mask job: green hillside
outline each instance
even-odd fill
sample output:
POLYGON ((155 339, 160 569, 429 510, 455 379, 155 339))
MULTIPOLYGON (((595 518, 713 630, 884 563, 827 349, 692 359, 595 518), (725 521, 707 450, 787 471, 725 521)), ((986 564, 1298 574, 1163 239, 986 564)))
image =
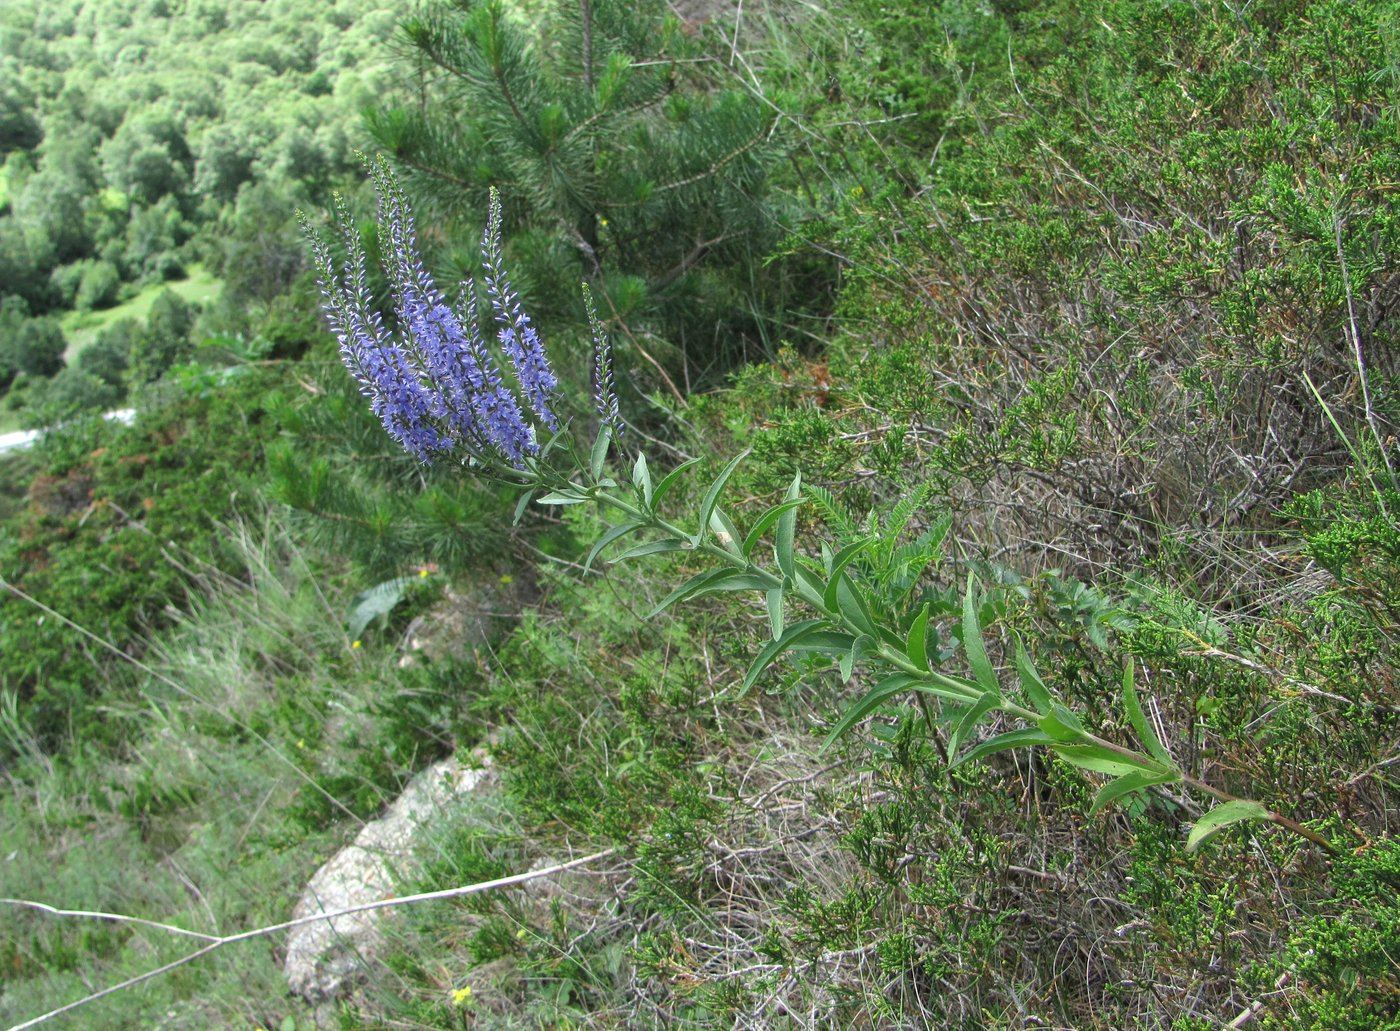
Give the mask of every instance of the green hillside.
POLYGON ((1400 19, 1381 0, 1207 4, 840 0, 834 4, 436 3, 419 6, 73 2, 9 4, 0 18, 0 421, 49 428, 35 449, 0 457, 0 768, 0 1018, 107 1028, 856 1028, 1351 1031, 1400 1030, 1400 686, 1400 393, 1400 19), (339 927, 351 980, 323 999, 290 991, 291 918, 313 874, 447 758, 487 772, 480 787, 432 805, 408 846, 351 885, 396 914, 369 945, 339 927), (130 427, 95 417, 118 404, 138 410, 130 427))

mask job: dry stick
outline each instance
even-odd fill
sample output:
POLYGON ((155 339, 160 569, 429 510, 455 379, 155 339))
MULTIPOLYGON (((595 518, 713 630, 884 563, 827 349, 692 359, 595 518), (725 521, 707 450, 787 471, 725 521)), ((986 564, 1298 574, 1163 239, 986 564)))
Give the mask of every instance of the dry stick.
MULTIPOLYGON (((170 963, 94 993, 22 1023, 11 1026, 7 1031, 23 1031, 106 996, 151 979, 191 962, 226 945, 279 932, 310 923, 349 915, 407 904, 458 897, 522 883, 561 872, 610 855, 616 850, 610 848, 600 852, 542 869, 470 885, 367 903, 330 912, 320 913, 211 940, 209 944, 170 963)), ((103 918, 131 920, 185 934, 195 933, 136 918, 55 910, 45 905, 15 900, 0 900, 43 909, 62 915, 98 916, 103 918)))
POLYGON ((106 640, 0 577, 0 587, 57 619, 127 662, 186 697, 213 710, 233 724, 250 735, 324 797, 335 807, 363 827, 365 821, 327 791, 289 757, 273 745, 267 738, 245 722, 226 712, 154 668, 135 658, 106 640))
POLYGON ((175 934, 195 937, 211 942, 219 941, 218 935, 195 931, 156 921, 127 915, 95 911, 61 909, 44 903, 30 900, 7 898, 0 898, 0 905, 9 905, 37 909, 56 916, 71 917, 81 917, 145 925, 175 934))
POLYGON ((1333 220, 1337 254, 1342 275, 1348 313, 1347 327, 1353 348, 1363 400, 1365 417, 1394 486, 1395 472, 1385 440, 1380 431, 1373 405, 1368 372, 1364 357, 1362 342, 1358 327, 1353 292, 1343 246, 1342 229, 1342 217, 1335 214, 1333 220))

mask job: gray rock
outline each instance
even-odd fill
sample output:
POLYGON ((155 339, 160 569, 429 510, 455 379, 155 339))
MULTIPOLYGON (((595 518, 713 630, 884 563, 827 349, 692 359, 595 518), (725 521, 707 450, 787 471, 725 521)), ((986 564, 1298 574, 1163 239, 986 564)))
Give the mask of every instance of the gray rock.
MULTIPOLYGON (((487 783, 493 775, 488 758, 472 769, 452 757, 417 774, 381 818, 366 825, 351 844, 340 851, 314 874, 293 912, 293 919, 345 909, 396 895, 395 876, 412 872, 412 843, 419 828, 446 811, 455 800, 487 783)), ((359 975, 367 970, 384 943, 382 923, 393 911, 392 907, 307 923, 288 931, 283 969, 292 992, 313 1003, 324 1003, 346 992, 359 975)))

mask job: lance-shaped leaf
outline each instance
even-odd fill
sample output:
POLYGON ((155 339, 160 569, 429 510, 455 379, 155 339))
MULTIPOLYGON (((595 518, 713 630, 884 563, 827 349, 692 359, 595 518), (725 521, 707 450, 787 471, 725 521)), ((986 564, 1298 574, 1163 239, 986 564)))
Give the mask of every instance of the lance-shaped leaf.
POLYGON ((797 644, 805 637, 814 633, 825 624, 825 620, 817 619, 810 619, 788 626, 779 637, 766 643, 760 650, 750 665, 740 689, 741 696, 749 691, 763 671, 785 651, 797 644))
POLYGON ((876 538, 871 537, 847 546, 834 556, 828 572, 829 582, 823 595, 824 607, 829 611, 837 611, 837 594, 847 566, 864 551, 876 543, 876 538))
POLYGON ((770 620, 771 635, 774 640, 782 635, 784 628, 784 588, 780 586, 771 589, 765 593, 765 604, 770 620))
POLYGON ((926 603, 911 625, 906 640, 905 648, 907 656, 917 666, 922 669, 931 668, 927 655, 927 631, 931 613, 930 606, 926 603))
POLYGON ((962 621, 964 650, 971 670, 978 683, 988 692, 1000 692, 1000 686, 984 647, 978 615, 974 578, 969 576, 964 601, 962 621))
POLYGON ((1153 774, 1143 770, 1130 772, 1111 780, 1099 790, 1091 807, 1090 815, 1096 814, 1104 808, 1124 796, 1154 785, 1169 783, 1180 780, 1181 776, 1176 770, 1153 774))
POLYGON ((1062 742, 1081 742, 1085 736, 1082 724, 1076 715, 1062 705, 1052 702, 1049 712, 1045 713, 1039 721, 1040 728, 1054 740, 1062 742))
POLYGON ((823 597, 826 585, 821 576, 812 569, 804 561, 795 563, 793 583, 803 600, 819 610, 823 605, 823 597))
POLYGON ((1119 777, 1142 770, 1149 773, 1162 773, 1162 768, 1145 756, 1125 755, 1097 744, 1073 744, 1063 741, 1057 741, 1049 747, 1070 765, 1115 777, 1119 777))
POLYGON ((999 734, 975 746, 951 761, 950 767, 954 768, 975 760, 1000 752, 1017 748, 1047 746, 1054 744, 1055 740, 1038 728, 1024 728, 999 734))
POLYGON ((958 749, 980 722, 987 713, 1002 706, 1002 699, 999 692, 986 692, 968 707, 950 733, 948 748, 950 759, 956 756, 958 749))
MULTIPOLYGON (((869 607, 863 591, 858 588, 845 577, 840 577, 836 583, 836 606, 842 616, 853 626, 873 638, 884 639, 888 636, 877 623, 869 607)), ((902 645, 902 641, 895 637, 889 642, 897 646, 902 645)))
POLYGON ((776 578, 766 573, 734 569, 720 569, 696 574, 664 598, 645 618, 651 619, 679 601, 712 593, 746 590, 758 590, 765 591, 776 585, 776 578))
POLYGON ((612 427, 605 422, 600 428, 592 448, 590 458, 590 470, 593 481, 598 481, 602 475, 613 433, 612 427))
POLYGON ((806 636, 792 645, 791 650, 802 652, 817 652, 835 656, 850 650, 856 639, 855 635, 837 631, 821 630, 806 636))
POLYGON ((537 472, 540 466, 540 462, 556 449, 570 439, 568 426, 561 426, 544 443, 538 455, 525 460, 526 468, 537 472))
POLYGON ((700 458, 692 458, 680 464, 666 474, 656 486, 653 495, 653 505, 658 507, 662 500, 676 484, 685 471, 700 461, 700 458))
POLYGON ((1134 686, 1134 666, 1130 657, 1124 671, 1122 683, 1124 706, 1133 728, 1151 756, 1167 767, 1173 767, 1174 763, 1169 752, 1164 746, 1142 708, 1134 686))
POLYGON ((872 712, 891 698, 911 689, 918 682, 918 678, 905 674, 895 674, 882 680, 856 702, 846 709, 831 730, 819 750, 824 753, 837 740, 872 712))
POLYGON ((1136 757, 1125 755, 1097 744, 1056 742, 1052 747, 1056 754, 1071 764, 1084 769, 1117 777, 1136 772, 1160 773, 1162 769, 1146 757, 1136 757))
POLYGON ((550 492, 538 498, 538 503, 542 505, 557 506, 564 506, 582 504, 591 499, 585 494, 554 492, 550 492))
POLYGON ((1044 715, 1050 713, 1055 703, 1049 691, 1031 661, 1019 635, 1016 635, 1016 663, 1023 694, 1034 709, 1044 715))
POLYGON ((702 539, 709 525, 710 516, 725 485, 739 464, 749 454, 747 450, 737 455, 726 464, 708 490, 702 501, 697 520, 698 528, 694 541, 698 545, 702 539))
POLYGON ((741 536, 739 529, 729 516, 724 512, 723 508, 717 506, 712 511, 709 518, 709 526, 720 546, 736 555, 741 555, 739 540, 741 536))
POLYGON ((859 661, 878 647, 878 642, 872 637, 864 633, 856 637, 847 653, 839 657, 838 666, 843 682, 849 682, 853 674, 855 666, 859 661))
POLYGON ((612 527, 600 537, 590 550, 584 564, 584 571, 588 570, 598 555, 609 545, 623 537, 641 528, 645 524, 635 521, 628 521, 612 527))
POLYGON ((744 539, 742 546, 743 557, 749 558, 763 535, 788 512, 800 506, 802 499, 794 499, 785 501, 767 510, 754 524, 744 539))
POLYGON ((512 521, 512 525, 518 525, 523 517, 524 512, 530 503, 536 497, 536 491, 532 490, 524 492, 516 503, 512 521))
POLYGON ((1238 799, 1225 802, 1209 811, 1196 821, 1188 837, 1186 845, 1188 851, 1194 851, 1209 838, 1226 827, 1239 822, 1251 820, 1268 820, 1271 816, 1269 810, 1261 804, 1247 800, 1238 799))
POLYGON ((633 484, 641 498, 644 506, 650 511, 652 506, 653 487, 649 469, 644 451, 639 453, 633 468, 633 484))
POLYGON ((613 562, 620 563, 635 558, 656 554, 692 550, 692 545, 689 539, 671 538, 642 543, 631 548, 616 557, 613 562))
POLYGON ((790 580, 796 580, 794 552, 793 548, 797 514, 796 510, 801 499, 801 475, 799 471, 794 477, 785 497, 785 503, 795 503, 792 507, 783 512, 779 519, 775 543, 775 554, 780 570, 790 580))

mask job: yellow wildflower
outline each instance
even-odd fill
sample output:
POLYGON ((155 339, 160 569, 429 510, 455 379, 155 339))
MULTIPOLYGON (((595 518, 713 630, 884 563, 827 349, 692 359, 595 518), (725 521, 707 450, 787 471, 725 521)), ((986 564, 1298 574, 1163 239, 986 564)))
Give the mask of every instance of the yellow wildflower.
POLYGON ((452 993, 453 1006, 459 1007, 464 1005, 470 998, 473 990, 469 987, 463 987, 456 990, 452 993))

